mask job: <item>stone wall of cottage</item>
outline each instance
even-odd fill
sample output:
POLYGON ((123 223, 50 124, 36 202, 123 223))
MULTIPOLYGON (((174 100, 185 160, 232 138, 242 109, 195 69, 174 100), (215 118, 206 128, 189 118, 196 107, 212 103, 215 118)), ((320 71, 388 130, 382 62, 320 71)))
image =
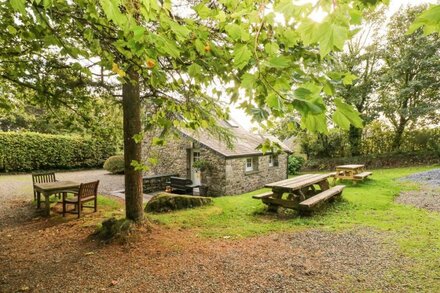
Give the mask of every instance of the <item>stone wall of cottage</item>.
POLYGON ((191 178, 188 157, 189 152, 192 147, 196 147, 200 152, 200 158, 208 162, 209 168, 202 174, 206 179, 206 183, 208 186, 208 195, 213 196, 220 196, 225 194, 225 185, 226 181, 225 166, 225 157, 209 148, 198 144, 189 138, 183 137, 171 137, 166 140, 166 144, 162 146, 152 146, 152 135, 144 139, 142 148, 143 152, 143 162, 149 167, 148 171, 144 172, 144 176, 166 174, 177 174, 181 177, 191 178))
POLYGON ((225 195, 234 195, 252 191, 264 187, 265 184, 282 180, 287 179, 287 160, 288 156, 286 153, 278 154, 278 166, 270 167, 269 164, 269 155, 262 156, 258 156, 258 171, 245 172, 246 159, 251 157, 230 158, 226 160, 226 182, 225 195))
POLYGON ((148 166, 149 170, 144 172, 144 176, 167 174, 177 174, 181 177, 187 177, 187 149, 191 148, 191 141, 173 137, 168 138, 165 145, 161 146, 152 145, 152 136, 148 136, 143 140, 142 151, 143 163, 148 166))
POLYGON ((278 166, 274 167, 269 167, 269 155, 263 156, 257 156, 258 160, 258 171, 245 172, 246 157, 234 158, 227 158, 213 150, 202 145, 199 145, 191 139, 186 137, 170 137, 166 140, 166 144, 162 146, 152 146, 152 136, 144 138, 143 145, 143 157, 144 163, 150 168, 143 175, 177 174, 181 177, 190 178, 190 174, 188 158, 188 152, 193 146, 200 150, 200 158, 207 161, 210 167, 203 175, 206 179, 206 183, 208 186, 208 196, 234 195, 252 191, 263 187, 265 184, 285 179, 287 178, 287 154, 283 153, 278 156, 278 166))
POLYGON ((199 149, 200 153, 200 158, 207 161, 209 168, 201 175, 206 178, 206 184, 208 187, 208 196, 221 196, 226 194, 226 175, 225 170, 226 158, 222 155, 202 145, 199 149))

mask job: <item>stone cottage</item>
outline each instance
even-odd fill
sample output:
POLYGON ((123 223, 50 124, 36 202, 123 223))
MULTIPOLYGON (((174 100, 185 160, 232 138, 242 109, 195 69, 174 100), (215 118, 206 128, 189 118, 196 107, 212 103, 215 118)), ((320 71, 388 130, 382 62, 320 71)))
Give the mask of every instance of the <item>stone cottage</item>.
POLYGON ((207 179, 202 182, 208 186, 208 195, 212 196, 233 195, 251 191, 261 188, 268 183, 286 179, 288 175, 287 168, 287 161, 290 150, 282 143, 275 138, 251 133, 233 121, 222 122, 224 127, 228 128, 233 135, 233 147, 229 148, 226 143, 205 132, 195 132, 179 130, 177 136, 167 138, 164 146, 152 146, 152 136, 147 137, 143 143, 143 157, 151 169, 144 175, 176 174, 191 179, 194 184, 201 184, 201 171, 192 166, 196 161, 203 160, 208 166, 202 175, 207 179), (268 138, 280 144, 283 151, 276 154, 268 153, 264 154, 256 148, 268 138))

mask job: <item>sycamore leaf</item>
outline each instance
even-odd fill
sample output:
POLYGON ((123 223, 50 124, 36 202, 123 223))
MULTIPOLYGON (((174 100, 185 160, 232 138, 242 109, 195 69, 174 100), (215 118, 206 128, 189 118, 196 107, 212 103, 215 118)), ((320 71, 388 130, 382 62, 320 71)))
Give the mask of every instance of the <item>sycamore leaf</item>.
POLYGON ((280 56, 276 57, 273 57, 269 59, 267 65, 270 67, 274 68, 278 68, 282 69, 283 68, 289 67, 290 63, 290 58, 289 58, 285 56, 280 56))
POLYGON ((204 3, 201 3, 194 7, 194 9, 198 15, 202 18, 206 18, 210 16, 211 16, 212 12, 204 3))
POLYGON ((333 23, 325 22, 320 25, 320 33, 318 38, 318 42, 320 47, 320 53, 322 57, 326 56, 329 52, 333 50, 335 47, 341 50, 343 49, 344 43, 348 38, 348 27, 343 26, 333 23))
POLYGON ((339 126, 344 129, 348 130, 351 123, 354 127, 360 128, 363 128, 362 120, 360 117, 359 113, 353 106, 348 104, 344 102, 340 98, 336 98, 335 100, 336 110, 333 115, 333 121, 339 126))
POLYGON ((249 89, 253 89, 257 80, 255 76, 255 75, 249 73, 245 73, 241 78, 241 86, 244 88, 249 89))
POLYGON ((358 78, 357 76, 353 74, 348 72, 348 73, 344 75, 344 77, 342 81, 344 85, 351 85, 355 79, 356 80, 358 78))
POLYGON ((120 0, 99 0, 100 3, 104 12, 108 19, 121 26, 123 26, 125 17, 124 16, 120 11, 119 7, 120 3, 120 0))
POLYGON ((328 133, 326 118, 325 114, 312 115, 308 114, 310 115, 303 115, 301 119, 301 127, 304 129, 311 130, 309 131, 323 133, 325 134, 328 133))
POLYGON ((234 23, 232 23, 227 25, 226 24, 225 29, 226 31, 231 38, 236 41, 238 40, 247 41, 250 39, 250 36, 248 32, 241 26, 234 23))
POLYGON ((202 67, 196 63, 192 63, 188 68, 188 73, 191 77, 196 78, 200 77, 202 73, 202 67))
POLYGON ((417 30, 418 28, 423 27, 424 33, 427 35, 435 32, 440 33, 440 5, 433 5, 426 10, 417 17, 410 27, 407 33, 411 34, 417 30))
POLYGON ((9 2, 11 6, 14 10, 19 12, 24 15, 26 13, 25 8, 25 6, 26 0, 10 0, 9 2))
POLYGON ((235 47, 234 52, 234 66, 238 68, 238 69, 242 69, 248 64, 250 59, 252 55, 251 51, 250 51, 246 45, 239 45, 235 47))
POLYGON ((301 24, 298 29, 299 34, 300 33, 302 41, 303 41, 304 45, 310 45, 310 44, 318 42, 319 38, 320 24, 310 19, 305 19, 301 24))
POLYGON ((283 102, 279 96, 275 93, 271 92, 266 98, 266 103, 269 107, 277 110, 281 110, 282 108, 283 102))

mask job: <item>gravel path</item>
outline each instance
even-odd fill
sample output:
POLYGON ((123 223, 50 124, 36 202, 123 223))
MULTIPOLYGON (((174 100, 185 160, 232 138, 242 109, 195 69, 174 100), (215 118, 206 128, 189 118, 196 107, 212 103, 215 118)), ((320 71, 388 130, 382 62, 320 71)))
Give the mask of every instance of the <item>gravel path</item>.
POLYGON ((89 236, 94 229, 83 221, 78 224, 73 221, 59 222, 30 219, 18 219, 18 223, 12 224, 0 230, 0 292, 30 291, 35 292, 242 292, 360 292, 368 291, 401 292, 411 286, 410 278, 396 282, 394 273, 398 271, 398 276, 404 275, 408 261, 396 253, 398 249, 380 232, 365 228, 342 232, 330 232, 315 230, 294 233, 276 234, 239 240, 198 238, 192 231, 169 229, 154 225, 147 229, 136 231, 135 239, 124 245, 114 243, 103 245, 89 236))
POLYGON ((420 183, 426 183, 430 185, 440 187, 440 169, 436 169, 428 171, 412 174, 408 176, 401 179, 399 180, 406 181, 410 181, 420 183))
POLYGON ((417 191, 413 191, 403 192, 396 198, 396 202, 398 203, 410 205, 420 208, 427 209, 427 210, 440 212, 440 190, 432 188, 426 188, 426 187, 421 190, 417 191))
MULTIPOLYGON (((68 180, 80 182, 87 182, 96 180, 100 180, 99 189, 98 191, 100 194, 111 195, 113 191, 124 189, 124 179, 123 175, 113 175, 104 170, 87 170, 83 171, 61 172, 56 173, 57 180, 68 180)), ((32 178, 30 174, 23 175, 0 175, 0 202, 9 199, 18 199, 29 200, 33 199, 32 178)))
POLYGON ((440 212, 440 169, 436 169, 425 172, 412 174, 399 180, 421 183, 421 189, 407 192, 403 192, 394 200, 398 203, 410 205, 420 208, 427 209, 427 210, 440 212))

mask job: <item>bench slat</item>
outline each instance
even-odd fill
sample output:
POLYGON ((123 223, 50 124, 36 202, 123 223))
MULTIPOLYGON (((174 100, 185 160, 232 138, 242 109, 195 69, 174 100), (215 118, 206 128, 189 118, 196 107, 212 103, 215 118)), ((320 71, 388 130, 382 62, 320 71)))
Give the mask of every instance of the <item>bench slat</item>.
POLYGON ((302 208, 308 209, 313 207, 315 205, 332 197, 333 196, 341 193, 345 186, 343 185, 337 185, 316 195, 301 202, 299 205, 302 208))
POLYGON ((355 174, 354 177, 357 178, 364 178, 369 176, 372 175, 372 172, 361 172, 363 173, 355 174))
POLYGON ((273 195, 273 193, 271 192, 267 192, 265 193, 260 194, 256 195, 253 195, 252 198, 256 199, 260 199, 269 197, 273 195))

